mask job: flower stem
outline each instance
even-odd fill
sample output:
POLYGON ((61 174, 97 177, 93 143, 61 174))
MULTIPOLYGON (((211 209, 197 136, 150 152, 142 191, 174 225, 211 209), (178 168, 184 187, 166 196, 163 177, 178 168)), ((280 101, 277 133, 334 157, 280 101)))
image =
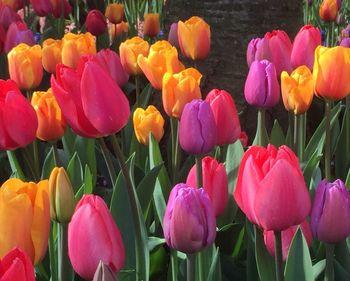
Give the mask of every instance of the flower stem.
POLYGON ((55 165, 56 167, 59 166, 58 152, 57 149, 57 142, 55 141, 51 143, 52 147, 53 155, 55 165))
POLYGON ((16 153, 14 150, 6 150, 7 154, 11 168, 12 171, 17 173, 17 175, 20 179, 25 180, 26 178, 22 169, 20 166, 20 165, 17 158, 16 153))
POLYGON ((294 150, 298 157, 300 162, 302 162, 303 161, 304 147, 305 125, 304 127, 304 116, 299 114, 295 115, 294 116, 294 150))
POLYGON ((282 246, 281 233, 280 231, 279 231, 274 231, 275 241, 275 261, 276 277, 276 281, 284 281, 283 268, 282 246))
POLYGON ((195 281, 195 271, 196 273, 195 264, 195 258, 194 254, 187 254, 187 281, 195 281))
POLYGON ((258 111, 258 114, 257 129, 255 138, 253 142, 254 145, 265 146, 268 144, 268 137, 265 125, 265 109, 260 108, 258 111))
POLYGON ((59 231, 59 238, 58 242, 59 248, 58 254, 59 260, 58 280, 61 281, 68 281, 72 280, 73 274, 72 266, 70 262, 70 260, 68 256, 68 223, 58 223, 59 231))
POLYGON ((350 118, 349 120, 350 114, 350 98, 349 94, 346 98, 346 111, 345 115, 347 118, 345 120, 346 139, 345 153, 345 155, 349 155, 350 151, 350 118))
POLYGON ((196 155, 195 159, 196 167, 196 178, 197 186, 198 188, 203 187, 203 180, 202 163, 202 159, 201 155, 196 155))
POLYGON ((135 78, 135 85, 136 91, 135 104, 135 108, 139 107, 140 105, 140 100, 139 102, 140 96, 140 79, 139 75, 136 75, 135 78))
POLYGON ((326 250, 326 261, 325 276, 324 280, 327 281, 334 281, 334 270, 333 263, 334 249, 334 245, 332 244, 325 244, 326 250))
POLYGON ((177 251, 173 249, 171 249, 171 257, 170 255, 171 263, 171 269, 172 281, 177 281, 178 279, 178 264, 177 251))
POLYGON ((177 180, 177 172, 179 164, 179 155, 180 157, 179 150, 178 133, 178 129, 179 123, 178 119, 172 117, 170 119, 171 131, 171 135, 172 159, 172 178, 173 184, 175 184, 177 180))
POLYGON ((49 237, 49 246, 48 244, 49 250, 50 265, 51 277, 51 281, 58 281, 57 272, 56 252, 55 247, 55 239, 54 234, 55 236, 54 229, 54 225, 57 223, 53 222, 51 224, 51 229, 49 237))
POLYGON ((331 118, 330 115, 331 105, 330 101, 326 99, 325 102, 325 115, 326 121, 325 119, 326 124, 325 131, 326 136, 325 145, 325 171, 325 179, 330 180, 331 178, 331 148, 330 125, 331 118))
POLYGON ((110 153, 103 138, 98 138, 98 140, 101 150, 103 156, 107 167, 112 184, 113 188, 116 181, 116 174, 111 157, 109 153, 110 153))

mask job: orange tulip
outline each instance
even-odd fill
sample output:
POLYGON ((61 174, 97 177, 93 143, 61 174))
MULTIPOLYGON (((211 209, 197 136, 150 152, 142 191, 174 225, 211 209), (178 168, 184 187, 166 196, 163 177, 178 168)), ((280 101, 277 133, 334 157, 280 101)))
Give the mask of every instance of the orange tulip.
POLYGON ((149 138, 149 133, 151 132, 155 139, 159 142, 162 137, 163 137, 164 133, 164 119, 160 113, 154 105, 150 105, 145 110, 141 108, 138 108, 134 111, 133 118, 134 129, 138 142, 148 146, 149 138))
POLYGON ((109 21, 115 24, 117 24, 123 21, 124 17, 124 6, 123 4, 113 3, 114 4, 109 4, 106 9, 105 13, 106 19, 107 17, 109 21))
POLYGON ((59 107, 51 89, 51 87, 47 92, 43 92, 39 91, 34 92, 32 98, 31 103, 35 110, 37 115, 38 121, 38 128, 36 134, 37 138, 44 141, 56 140, 60 138, 64 135, 66 126, 66 122, 59 107))
POLYGON ((62 63, 62 59, 61 55, 62 49, 62 41, 60 40, 56 40, 49 38, 50 39, 46 39, 43 43, 42 54, 42 63, 45 70, 49 73, 55 73, 56 71, 56 66, 58 63, 62 63))
POLYGON ((327 22, 332 21, 336 21, 339 9, 340 9, 340 4, 338 4, 339 0, 323 0, 323 1, 320 6, 319 13, 320 17, 322 20, 327 22))
POLYGON ((65 34, 62 40, 62 63, 70 67, 75 68, 77 67, 80 57, 84 55, 91 54, 96 54, 96 50, 95 37, 91 33, 87 32, 87 33, 76 34, 70 33, 65 34))
POLYGON ((142 71, 137 62, 137 59, 139 55, 147 56, 149 52, 149 43, 141 38, 137 36, 134 37, 125 41, 121 43, 119 49, 121 62, 126 72, 132 75, 135 75, 142 74, 142 71))
POLYGON ((162 96, 163 106, 166 113, 171 117, 180 118, 185 104, 195 99, 201 99, 200 82, 202 76, 200 72, 194 68, 188 68, 176 74, 165 73, 162 84, 162 96))
POLYGON ((115 35, 118 36, 122 34, 123 33, 127 33, 129 29, 129 26, 127 22, 122 21, 122 22, 119 23, 115 25, 115 35))
POLYGON ((44 256, 46 252, 50 227, 50 207, 48 189, 48 181, 44 180, 36 184, 32 182, 24 182, 17 178, 13 178, 6 181, 0 188, 0 223, 1 227, 0 236, 0 259, 13 248, 18 247, 25 251, 31 259, 34 264, 38 263, 44 256))
POLYGON ((152 86, 158 90, 162 90, 162 81, 163 77, 166 72, 172 73, 176 73, 184 69, 184 67, 178 58, 178 53, 176 48, 171 45, 168 41, 162 40, 163 41, 158 41, 152 45, 149 52, 148 57, 141 55, 138 56, 138 64, 141 69, 152 85, 152 86))
POLYGON ((143 28, 144 35, 151 37, 153 37, 157 36, 160 31, 160 24, 159 19, 160 15, 157 13, 146 13, 148 14, 144 14, 144 30, 143 28))
POLYGON ((8 54, 8 61, 10 78, 16 82, 20 89, 27 90, 33 89, 39 85, 42 79, 43 74, 42 59, 42 48, 38 45, 30 46, 24 43, 21 43, 12 49, 8 54))
POLYGON ((211 36, 210 26, 201 18, 196 16, 193 16, 188 20, 184 22, 180 21, 178 23, 178 38, 180 47, 182 52, 184 56, 193 60, 200 59, 205 59, 208 55, 210 50, 211 36))
POLYGON ((286 71, 282 71, 281 78, 281 85, 283 102, 285 107, 287 111, 292 111, 296 114, 301 114, 307 111, 311 104, 313 97, 314 83, 312 74, 310 70, 307 66, 303 65, 293 71, 290 76, 286 71))
POLYGON ((315 51, 315 58, 313 70, 313 75, 315 86, 315 93, 317 96, 333 100, 339 100, 347 96, 350 92, 350 49, 343 47, 339 46, 331 48, 324 47, 322 46, 318 46, 315 51))

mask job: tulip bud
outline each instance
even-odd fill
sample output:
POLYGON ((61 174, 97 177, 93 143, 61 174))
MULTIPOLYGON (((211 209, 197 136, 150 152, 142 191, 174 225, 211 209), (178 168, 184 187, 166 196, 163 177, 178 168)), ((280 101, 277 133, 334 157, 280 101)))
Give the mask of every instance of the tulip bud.
POLYGON ((350 195, 343 181, 339 179, 333 182, 328 182, 325 180, 321 181, 317 187, 313 204, 311 215, 311 227, 314 238, 327 243, 338 243, 345 239, 350 233, 350 195))
POLYGON ((85 26, 86 24, 86 30, 95 36, 99 36, 99 35, 103 34, 106 29, 107 25, 107 23, 103 14, 98 10, 95 9, 90 11, 89 12, 87 16, 85 26))
POLYGON ((324 21, 329 22, 336 21, 339 9, 340 9, 341 5, 341 1, 337 0, 323 0, 323 1, 320 6, 319 12, 320 18, 324 21))
POLYGON ((50 0, 53 6, 53 13, 54 17, 59 18, 61 17, 62 13, 62 1, 63 1, 63 14, 64 18, 67 18, 70 13, 71 13, 72 9, 72 8, 68 0, 55 0, 50 0))
MULTIPOLYGON (((216 159, 209 156, 207 156, 202 159, 203 186, 203 188, 207 193, 212 203, 214 211, 216 217, 220 216, 224 211, 226 207, 228 198, 228 179, 227 174, 225 168, 223 164, 218 162, 216 159)), ((186 184, 192 187, 197 187, 196 170, 196 165, 194 165, 189 172, 187 177, 186 184)))
POLYGON ((43 43, 42 54, 42 63, 45 70, 49 73, 55 73, 57 64, 62 63, 62 58, 61 54, 62 50, 62 41, 60 40, 56 40, 49 38, 50 39, 46 39, 43 43))
POLYGON ((266 60, 260 61, 254 61, 251 66, 245 83, 244 94, 246 101, 251 105, 264 108, 274 107, 278 102, 280 97, 280 88, 278 83, 276 70, 273 64, 266 60))
POLYGON ((30 0, 30 4, 31 4, 34 11, 38 16, 43 17, 44 17, 53 12, 53 6, 51 1, 45 0, 30 0))
POLYGON ((186 253, 193 253, 197 252, 213 243, 216 235, 216 221, 212 205, 208 196, 205 190, 201 188, 192 188, 181 182, 172 188, 166 208, 163 223, 164 236, 168 246, 179 251, 186 253))
POLYGON ((200 100, 193 100, 185 105, 180 121, 179 126, 179 142, 183 150, 190 154, 195 154, 208 153, 214 148, 216 141, 217 130, 213 113, 208 102, 200 100))
POLYGON ((117 281, 117 280, 109 266, 104 263, 101 260, 100 262, 97 269, 95 273, 92 281, 117 281))
POLYGON ((121 23, 123 21, 124 17, 124 6, 123 4, 113 3, 108 5, 105 12, 105 16, 107 17, 109 21, 115 24, 121 23))
POLYGON ((169 43, 179 49, 178 33, 178 23, 176 22, 177 23, 172 23, 170 27, 170 30, 168 35, 168 39, 169 43))
POLYGON ((21 43, 25 43, 30 46, 34 46, 35 42, 34 36, 32 32, 27 26, 24 22, 18 21, 11 23, 6 34, 6 38, 4 46, 4 49, 5 53, 9 53, 13 47, 17 46, 21 43))
POLYGON ((70 221, 74 211, 75 205, 75 200, 73 188, 70 181, 68 176, 64 168, 60 167, 61 168, 55 167, 52 171, 49 178, 50 209, 51 219, 52 219, 61 223, 67 223, 70 221))
POLYGON ((249 67, 250 67, 253 61, 258 60, 256 61, 265 60, 272 61, 272 56, 269 45, 269 41, 265 38, 257 38, 253 39, 249 42, 246 54, 247 63, 249 67))
POLYGON ((144 30, 143 28, 144 35, 151 37, 153 37, 157 36, 160 31, 160 27, 159 16, 161 16, 157 13, 147 13, 149 14, 144 14, 144 30))

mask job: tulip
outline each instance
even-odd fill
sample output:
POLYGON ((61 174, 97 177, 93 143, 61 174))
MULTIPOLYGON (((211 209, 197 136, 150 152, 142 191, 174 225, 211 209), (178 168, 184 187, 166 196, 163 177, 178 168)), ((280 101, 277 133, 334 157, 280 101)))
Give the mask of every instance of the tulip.
POLYGON ((149 135, 151 132, 158 143, 164 134, 164 123, 165 121, 161 114, 157 109, 157 108, 150 104, 145 110, 141 108, 137 108, 134 112, 133 117, 133 122, 135 134, 138 142, 148 146, 149 139, 149 135))
POLYGON ((7 253, 0 261, 0 280, 3 281, 35 281, 34 268, 31 261, 29 256, 19 248, 16 247, 7 253))
POLYGON ((234 198, 241 209, 252 223, 256 224, 266 230, 281 231, 303 222, 310 211, 311 207, 310 197, 299 164, 298 159, 290 148, 286 146, 282 146, 278 149, 270 144, 266 148, 257 146, 251 146, 244 154, 239 168, 236 186, 234 193, 234 198))
POLYGON ((313 94, 314 86, 313 77, 311 72, 307 66, 303 65, 294 70, 290 76, 287 72, 283 71, 281 75, 281 86, 283 102, 285 107, 287 111, 292 111, 296 114, 301 114, 306 112, 310 106, 313 98, 313 94))
POLYGON ((196 16, 194 16, 184 22, 180 21, 178 23, 178 38, 180 47, 183 55, 193 60, 201 59, 205 59, 208 55, 210 50, 211 36, 210 26, 201 18, 196 16))
POLYGON ((117 84, 121 87, 125 86, 127 83, 129 79, 129 74, 125 72, 125 71, 121 63, 119 55, 115 52, 110 49, 104 49, 99 51, 96 55, 96 57, 101 66, 106 70, 117 84))
POLYGON ((123 21, 124 17, 124 6, 123 4, 113 3, 108 5, 105 12, 105 16, 107 17, 109 21, 115 24, 121 23, 123 21))
POLYGON ((291 61, 292 44, 286 32, 281 30, 273 30, 275 31, 265 33, 265 37, 269 42, 269 46, 271 53, 272 57, 272 61, 276 68, 277 74, 279 77, 282 71, 287 71, 289 74, 292 70, 291 61))
POLYGON ((62 50, 62 41, 60 40, 56 40, 49 38, 50 39, 46 39, 43 43, 42 54, 42 64, 44 69, 49 73, 55 73, 57 64, 62 63, 62 58, 61 54, 62 50))
POLYGON ((53 12, 53 6, 50 0, 30 0, 30 4, 31 4, 34 11, 38 16, 43 17, 47 16, 48 15, 53 12))
POLYGON ((117 280, 114 275, 114 274, 108 265, 104 264, 101 260, 100 262, 97 269, 95 273, 92 281, 117 281, 117 280))
POLYGON ((125 258, 125 251, 121 235, 117 226, 105 202, 101 197, 94 195, 84 195, 77 205, 70 223, 68 227, 68 252, 73 268, 82 278, 90 280, 92 279, 100 261, 108 265, 114 273, 119 271, 123 267, 125 258))
POLYGON ((94 138, 113 134, 121 130, 127 123, 130 113, 129 103, 126 97, 122 91, 107 72, 102 68, 97 60, 95 56, 86 56, 81 58, 80 62, 76 70, 61 64, 57 65, 56 78, 52 75, 51 80, 52 90, 67 122, 76 133, 82 136, 87 137, 94 138))
POLYGON ((305 65, 312 70, 314 63, 314 55, 316 47, 321 44, 321 35, 320 30, 312 25, 304 25, 299 31, 294 39, 293 46, 291 54, 291 61, 293 68, 297 68, 298 66, 305 65))
POLYGON ((23 8, 24 4, 24 0, 1 0, 1 3, 4 5, 8 6, 14 10, 14 11, 18 11, 19 9, 23 8))
POLYGON ((0 26, 6 31, 7 31, 11 23, 18 21, 21 21, 20 15, 16 13, 13 9, 6 5, 0 5, 0 26))
POLYGON ((185 104, 189 102, 194 99, 201 99, 200 82, 202 76, 200 72, 194 68, 188 68, 176 74, 165 73, 163 78, 162 85, 162 100, 164 109, 167 114, 171 117, 180 118, 185 104))
MULTIPOLYGON (((294 236, 299 226, 299 225, 294 225, 282 231, 281 235, 282 239, 282 253, 284 262, 287 258, 290 246, 294 236)), ((264 241, 267 249, 271 256, 275 257, 274 238, 275 240, 274 232, 272 231, 267 231, 265 230, 263 234, 264 236, 264 241)), ((300 226, 303 234, 309 247, 311 246, 312 240, 312 235, 310 226, 306 220, 305 220, 300 226)))
POLYGON ((33 264, 37 264, 45 255, 47 247, 50 228, 50 205, 48 191, 48 181, 44 180, 36 184, 32 182, 24 182, 16 178, 12 178, 3 183, 0 189, 0 223, 2 227, 0 234, 0 257, 2 257, 14 247, 19 247, 29 256, 33 264))
POLYGON ((350 196, 346 186, 339 178, 335 182, 328 182, 325 180, 321 181, 317 187, 314 199, 311 216, 311 227, 314 238, 327 243, 338 243, 345 239, 350 233, 350 196))
POLYGON ((41 140, 46 141, 53 141, 61 138, 65 134, 66 123, 61 111, 53 94, 51 88, 47 92, 39 91, 34 91, 32 98, 31 103, 36 113, 38 120, 38 127, 36 133, 36 137, 41 140))
POLYGON ((213 90, 209 92, 205 100, 209 102, 211 108, 214 115, 216 125, 217 129, 217 136, 216 145, 221 145, 234 143, 239 137, 241 132, 240 122, 239 119, 234 101, 231 95, 227 91, 217 89, 213 89, 213 90))
POLYGON ((32 32, 27 26, 24 22, 18 21, 11 23, 6 34, 5 44, 4 46, 4 50, 6 53, 10 52, 12 48, 20 44, 21 43, 25 43, 30 46, 34 46, 35 42, 34 36, 32 32))
MULTIPOLYGON (((227 204, 228 196, 228 179, 225 168, 223 164, 218 162, 216 159, 209 156, 207 156, 202 159, 203 186, 203 188, 207 193, 212 203, 215 215, 217 217, 224 213, 227 204)), ((197 187, 196 172, 196 165, 194 165, 189 172, 187 177, 186 184, 192 187, 197 187)))
POLYGON ((142 56, 144 55, 139 55, 137 61, 139 66, 147 78, 155 89, 160 90, 162 89, 162 81, 165 73, 167 72, 171 74, 180 72, 184 67, 178 58, 178 53, 176 48, 171 45, 168 41, 162 40, 158 41, 151 46, 149 52, 148 57, 142 56))
POLYGON ((319 12, 320 18, 324 21, 329 22, 336 21, 338 13, 339 10, 341 5, 341 1, 337 0, 323 0, 323 1, 320 6, 319 12))
POLYGON ((247 147, 248 141, 248 136, 246 132, 245 131, 241 131, 239 139, 242 145, 242 147, 247 147))
POLYGON ((70 13, 71 13, 72 9, 72 8, 68 0, 55 0, 50 0, 53 7, 53 13, 54 17, 59 18, 61 17, 62 13, 62 1, 63 1, 63 14, 64 18, 67 18, 70 13))
POLYGON ((43 74, 42 59, 42 51, 40 45, 35 45, 31 47, 24 43, 21 43, 15 47, 9 52, 8 57, 9 72, 10 78, 16 82, 20 89, 29 90, 34 88, 38 86, 41 82, 43 74))
POLYGON ((119 50, 121 62, 126 72, 132 75, 137 75, 142 74, 142 71, 137 62, 137 59, 139 55, 148 56, 149 50, 149 43, 141 38, 137 36, 134 37, 125 41, 120 44, 119 50))
POLYGON ((154 37, 158 35, 160 31, 159 13, 146 13, 148 14, 144 14, 144 30, 143 28, 144 35, 151 37, 154 37))
POLYGON ((96 54, 95 37, 88 32, 87 33, 77 34, 69 33, 65 34, 62 40, 62 63, 72 68, 76 68, 79 62, 81 56, 91 54, 96 54))
POLYGON ((35 140, 35 136, 38 125, 36 114, 33 108, 30 104, 27 99, 24 98, 15 82, 11 80, 0 80, 0 92, 2 105, 0 109, 2 118, 0 120, 0 150, 8 150, 26 146, 35 140))
POLYGON ((205 190, 201 188, 197 189, 189 187, 185 183, 180 183, 173 187, 170 194, 166 208, 163 223, 164 236, 168 246, 179 251, 186 253, 193 253, 197 252, 213 243, 216 235, 216 222, 213 208, 209 198, 205 190))
POLYGON ((178 23, 176 22, 177 23, 172 23, 170 27, 170 30, 168 35, 168 39, 169 43, 177 48, 180 48, 178 38, 178 23))
POLYGON ((86 30, 95 36, 98 36, 104 33, 105 29, 106 31, 107 24, 106 20, 103 14, 98 10, 94 9, 95 10, 90 10, 87 16, 85 26, 86 24, 86 30))
POLYGON ((275 106, 278 102, 280 97, 280 89, 279 84, 277 78, 277 74, 274 65, 266 60, 260 61, 254 61, 251 66, 246 80, 245 85, 244 93, 246 101, 251 105, 263 108, 267 108, 275 106))
POLYGON ((315 86, 315 94, 320 97, 333 100, 339 100, 347 96, 350 92, 350 85, 349 81, 350 73, 350 49, 339 46, 338 47, 330 48, 320 46, 316 48, 315 55, 315 60, 313 70, 313 75, 315 86))
POLYGON ((122 21, 122 22, 119 23, 115 25, 115 32, 116 36, 118 36, 122 34, 123 33, 127 33, 129 28, 129 26, 127 22, 122 21))
POLYGON ((207 153, 211 151, 214 147, 216 143, 217 130, 213 113, 208 102, 200 100, 193 100, 186 104, 182 113, 179 125, 179 142, 183 150, 190 154, 194 154, 207 153))
POLYGON ((340 43, 340 46, 347 47, 345 48, 350 48, 350 38, 343 38, 340 43))
POLYGON ((256 38, 254 39, 253 39, 249 42, 246 54, 247 63, 249 67, 250 67, 253 61, 258 60, 256 61, 265 60, 272 61, 272 55, 270 50, 269 43, 268 39, 264 38, 256 38))

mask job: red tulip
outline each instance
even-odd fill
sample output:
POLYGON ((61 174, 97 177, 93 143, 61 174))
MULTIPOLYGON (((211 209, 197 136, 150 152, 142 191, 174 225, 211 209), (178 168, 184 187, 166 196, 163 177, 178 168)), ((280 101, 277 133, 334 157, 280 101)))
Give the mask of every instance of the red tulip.
POLYGON ((243 147, 247 147, 248 141, 248 136, 246 132, 245 131, 241 131, 240 137, 239 138, 243 147))
POLYGON ((92 280, 97 269, 100 261, 108 265, 114 273, 118 271, 123 267, 125 258, 125 251, 121 235, 117 226, 105 202, 101 197, 94 195, 84 195, 77 205, 74 213, 68 228, 68 251, 71 262, 74 269, 81 277, 88 280, 92 280))
POLYGON ((27 26, 24 22, 18 21, 11 23, 7 32, 6 37, 4 48, 4 50, 7 54, 11 49, 21 43, 25 43, 30 46, 34 46, 35 42, 34 36, 32 32, 27 26))
MULTIPOLYGON (((53 13, 54 17, 59 18, 61 17, 62 11, 62 0, 50 0, 53 6, 53 13)), ((70 13, 72 9, 72 8, 68 0, 63 0, 63 5, 64 17, 67 18, 70 13)))
POLYGON ((34 109, 30 104, 28 100, 23 96, 15 82, 11 80, 0 80, 0 105, 1 103, 0 112, 0 150, 13 149, 20 147, 24 147, 33 141, 34 141, 38 124, 37 117, 34 109))
POLYGON ((51 76, 51 84, 53 92, 67 122, 77 134, 86 137, 94 138, 103 136, 113 134, 121 130, 127 123, 130 113, 129 103, 126 97, 122 91, 107 72, 100 66, 95 56, 90 55, 82 57, 76 70, 62 64, 58 65, 56 71, 56 78, 51 76))
MULTIPOLYGON (((207 156, 202 159, 203 181, 203 188, 208 194, 213 206, 216 217, 220 216, 225 210, 228 198, 228 180, 225 168, 223 164, 218 162, 216 159, 209 156, 207 156)), ((192 187, 197 187, 196 174, 196 164, 191 169, 187 177, 186 184, 192 187)))
POLYGON ((30 0, 31 6, 32 4, 33 9, 38 16, 42 17, 46 16, 51 13, 52 13, 53 9, 53 6, 50 0, 30 0))
POLYGON ((252 146, 244 153, 238 173, 236 188, 234 192, 234 199, 250 221, 266 230, 282 231, 294 225, 302 223, 310 212, 311 206, 310 197, 299 164, 298 159, 290 148, 286 146, 282 146, 278 149, 269 143, 267 148, 256 146, 252 146))
POLYGON ((215 89, 210 91, 205 100, 209 103, 212 110, 217 128, 217 135, 216 144, 221 145, 233 143, 239 138, 241 131, 240 123, 235 104, 231 94, 223 90, 215 89))
POLYGON ((15 248, 7 253, 0 261, 0 281, 35 281, 34 268, 28 255, 19 248, 15 248))
POLYGON ((107 27, 107 23, 104 15, 98 10, 95 9, 90 11, 89 12, 87 16, 85 24, 86 26, 86 30, 92 34, 96 36, 103 34, 107 27))

